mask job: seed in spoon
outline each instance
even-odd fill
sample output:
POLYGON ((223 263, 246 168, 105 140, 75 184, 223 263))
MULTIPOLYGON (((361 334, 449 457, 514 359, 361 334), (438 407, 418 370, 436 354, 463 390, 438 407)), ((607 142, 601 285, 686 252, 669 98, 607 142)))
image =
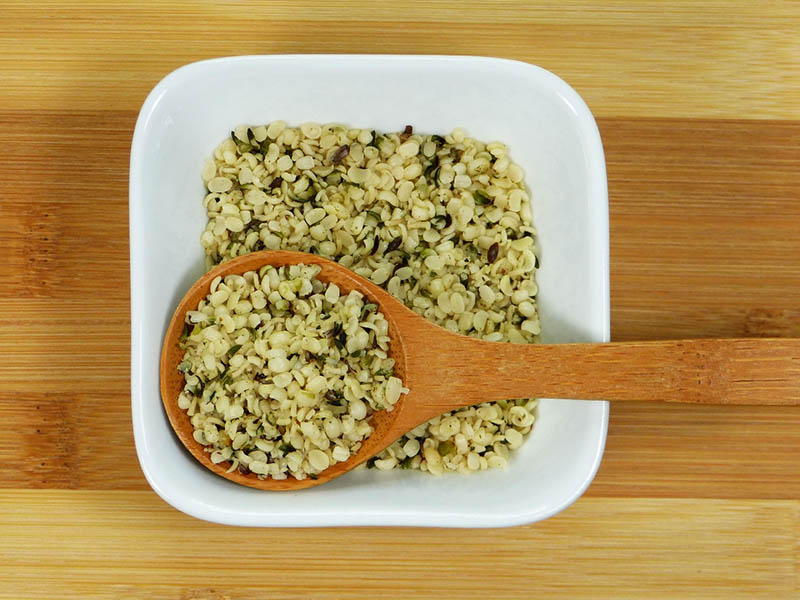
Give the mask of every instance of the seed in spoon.
POLYGON ((185 316, 191 332, 182 342, 185 353, 180 363, 185 384, 177 402, 190 418, 195 441, 203 446, 214 464, 228 464, 228 471, 253 472, 260 478, 313 478, 330 466, 348 459, 374 430, 369 419, 376 411, 391 410, 405 390, 401 380, 393 375, 394 360, 388 357, 388 325, 382 313, 357 290, 342 295, 336 285, 318 280, 319 266, 313 265, 273 266, 213 280, 209 294, 185 316))

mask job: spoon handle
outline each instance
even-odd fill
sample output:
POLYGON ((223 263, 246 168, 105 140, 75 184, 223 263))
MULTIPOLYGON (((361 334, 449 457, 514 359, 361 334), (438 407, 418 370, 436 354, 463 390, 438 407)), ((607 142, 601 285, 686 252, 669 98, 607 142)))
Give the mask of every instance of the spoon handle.
POLYGON ((556 345, 492 343, 452 334, 452 338, 416 356, 428 365, 428 372, 439 371, 439 377, 431 377, 425 382, 426 405, 442 402, 433 412, 458 399, 461 406, 496 399, 536 397, 638 401, 658 401, 709 404, 754 405, 800 405, 800 339, 703 339, 589 344, 585 343, 556 345))

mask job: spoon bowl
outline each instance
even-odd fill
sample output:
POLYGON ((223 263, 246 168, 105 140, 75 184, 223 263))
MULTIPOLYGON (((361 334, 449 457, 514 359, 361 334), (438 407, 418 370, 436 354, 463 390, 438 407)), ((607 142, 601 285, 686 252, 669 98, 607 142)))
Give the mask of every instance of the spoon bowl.
POLYGON ((262 251, 247 254, 217 266, 198 280, 182 299, 168 326, 162 350, 160 369, 161 395, 167 416, 180 441, 201 464, 219 475, 240 484, 265 490, 295 490, 320 485, 349 471, 377 454, 411 429, 445 412, 482 402, 512 398, 545 397, 626 401, 657 401, 720 404, 800 405, 800 339, 711 339, 593 344, 515 344, 485 341, 456 334, 428 322, 378 286, 337 263, 317 255, 286 251, 262 251), (187 311, 195 309, 216 277, 255 271, 266 265, 314 264, 321 268, 317 278, 346 292, 356 290, 377 305, 388 322, 389 354, 395 361, 395 373, 409 390, 390 411, 375 411, 371 416, 372 433, 348 460, 336 463, 313 478, 277 480, 235 470, 229 473, 227 463, 214 464, 202 445, 195 441, 189 415, 176 402, 185 382, 177 367, 183 356, 180 340, 187 311))
MULTIPOLYGON (((317 277, 321 281, 333 283, 346 292, 357 290, 370 301, 382 307, 388 300, 395 302, 387 292, 334 262, 313 254, 287 251, 261 251, 245 255, 217 266, 198 280, 183 297, 169 324, 162 351, 160 368, 161 396, 169 420, 179 439, 195 458, 210 470, 236 483, 265 490, 301 489, 322 483, 356 467, 388 446, 393 440, 383 443, 398 427, 398 417, 408 418, 402 396, 392 411, 378 411, 371 414, 372 435, 362 442, 360 449, 345 462, 336 463, 321 473, 316 478, 275 480, 271 478, 261 479, 254 473, 235 470, 229 473, 227 463, 214 464, 202 445, 193 438, 193 427, 186 412, 178 406, 177 399, 184 386, 184 378, 177 368, 183 357, 180 340, 187 311, 194 310, 202 299, 209 293, 211 284, 216 277, 255 271, 267 265, 280 266, 297 264, 318 265, 321 269, 317 277)), ((389 356, 395 360, 394 374, 406 382, 406 365, 404 349, 395 314, 384 314, 388 323, 389 356)))

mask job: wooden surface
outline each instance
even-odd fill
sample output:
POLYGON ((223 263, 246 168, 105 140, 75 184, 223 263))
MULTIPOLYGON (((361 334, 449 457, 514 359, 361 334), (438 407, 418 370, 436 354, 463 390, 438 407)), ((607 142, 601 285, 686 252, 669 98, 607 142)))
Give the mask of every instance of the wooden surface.
POLYGON ((228 528, 195 521, 164 504, 148 487, 137 464, 130 425, 127 179, 129 144, 138 109, 149 90, 165 73, 192 60, 232 54, 294 52, 399 52, 480 54, 522 59, 552 70, 572 84, 596 114, 606 150, 610 194, 612 335, 615 340, 725 336, 800 336, 800 4, 793 2, 559 2, 550 7, 529 3, 474 1, 459 2, 211 3, 170 1, 1 3, 0 36, 0 409, 6 421, 0 444, 0 598, 356 598, 721 598, 796 598, 800 593, 800 418, 798 409, 627 404, 612 407, 607 450, 596 479, 585 495, 568 510, 543 523, 503 530, 353 529, 267 531, 228 528))

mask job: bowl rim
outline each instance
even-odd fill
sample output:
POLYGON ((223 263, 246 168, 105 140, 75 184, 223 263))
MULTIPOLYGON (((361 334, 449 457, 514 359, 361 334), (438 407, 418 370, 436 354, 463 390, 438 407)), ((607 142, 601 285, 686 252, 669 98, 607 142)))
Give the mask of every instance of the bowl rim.
POLYGON ((137 284, 144 269, 137 251, 140 245, 139 232, 135 231, 140 209, 136 177, 145 158, 144 133, 159 103, 170 89, 210 68, 238 63, 286 61, 343 61, 350 62, 382 60, 397 62, 463 62, 503 64, 527 70, 566 101, 575 115, 580 137, 585 144, 588 186, 592 191, 592 216, 596 223, 592 234, 599 236, 594 245, 603 252, 598 258, 602 270, 600 274, 598 306, 602 321, 597 341, 610 342, 610 298, 608 188, 603 146, 594 116, 581 96, 561 78, 544 68, 525 62, 510 59, 467 55, 359 54, 268 54, 224 56, 192 62, 179 67, 164 76, 151 90, 139 111, 132 139, 129 172, 129 216, 131 323, 131 402, 134 439, 138 460, 148 483, 162 499, 182 512, 203 520, 230 525, 266 527, 389 526, 416 526, 478 528, 517 526, 546 519, 562 511, 582 496, 595 477, 604 453, 609 417, 609 402, 596 401, 601 407, 600 429, 593 459, 582 482, 569 497, 544 509, 521 510, 515 513, 486 514, 448 519, 437 513, 418 513, 413 516, 378 510, 368 513, 280 513, 280 520, 265 524, 253 522, 253 515, 241 511, 221 510, 198 499, 174 493, 160 482, 151 470, 144 445, 145 431, 143 400, 145 393, 142 373, 146 358, 138 332, 145 326, 136 309, 143 300, 137 284))

